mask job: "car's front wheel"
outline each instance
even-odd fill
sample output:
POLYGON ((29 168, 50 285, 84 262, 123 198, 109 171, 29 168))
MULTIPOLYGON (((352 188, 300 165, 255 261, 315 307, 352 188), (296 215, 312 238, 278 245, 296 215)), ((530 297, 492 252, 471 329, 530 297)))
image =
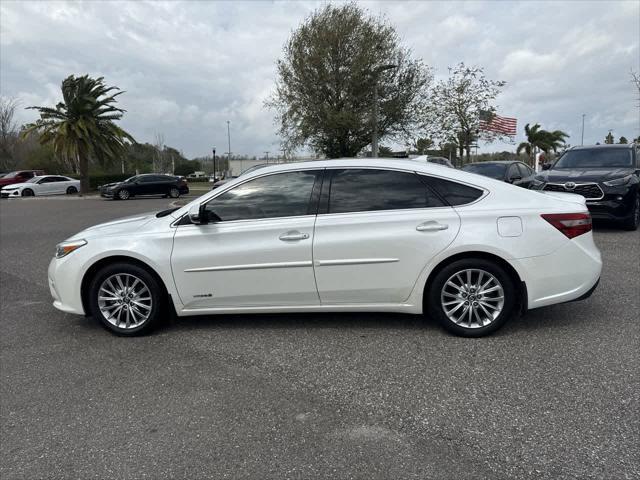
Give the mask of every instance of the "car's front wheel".
POLYGON ((164 290, 155 277, 146 270, 135 264, 123 263, 115 263, 102 268, 92 279, 89 290, 90 309, 93 316, 98 318, 105 327, 116 334, 126 336, 140 335, 149 331, 157 324, 165 303, 164 290))
POLYGON ((34 196, 34 191, 31 189, 27 188, 22 191, 21 196, 25 197, 34 196))
POLYGON ((435 319, 448 331, 461 336, 478 337, 492 333, 503 325, 512 316, 516 303, 516 288, 508 273, 498 264, 482 258, 470 258, 455 261, 441 269, 430 284, 430 289, 426 294, 427 310, 430 316, 435 319))
POLYGON ((126 200, 130 198, 130 192, 126 189, 122 189, 118 191, 117 194, 118 199, 122 200, 126 200))

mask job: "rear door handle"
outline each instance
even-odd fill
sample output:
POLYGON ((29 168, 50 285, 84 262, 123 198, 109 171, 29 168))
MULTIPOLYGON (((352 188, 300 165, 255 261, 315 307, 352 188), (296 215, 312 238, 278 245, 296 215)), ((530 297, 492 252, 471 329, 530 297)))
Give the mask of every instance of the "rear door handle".
POLYGON ((305 233, 302 233, 298 231, 290 231, 280 235, 279 238, 282 241, 293 241, 304 240, 309 238, 309 234, 305 233))
POLYGON ((448 229, 449 226, 446 224, 442 224, 436 221, 427 221, 417 226, 416 229, 418 231, 440 231, 448 229))

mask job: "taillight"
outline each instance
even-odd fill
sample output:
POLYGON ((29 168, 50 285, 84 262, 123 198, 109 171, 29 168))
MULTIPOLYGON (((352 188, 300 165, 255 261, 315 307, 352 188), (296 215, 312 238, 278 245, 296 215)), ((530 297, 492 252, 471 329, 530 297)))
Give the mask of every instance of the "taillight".
POLYGON ((541 216, 548 222, 570 239, 588 232, 592 230, 592 220, 589 213, 567 213, 565 214, 542 214, 541 216))

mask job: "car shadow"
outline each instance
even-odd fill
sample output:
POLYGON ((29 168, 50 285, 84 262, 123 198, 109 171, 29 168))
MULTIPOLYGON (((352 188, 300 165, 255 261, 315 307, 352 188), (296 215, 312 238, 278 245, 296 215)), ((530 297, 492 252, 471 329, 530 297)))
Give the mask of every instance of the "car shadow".
POLYGON ((408 329, 419 330, 439 328, 437 324, 419 315, 388 313, 344 313, 340 312, 318 313, 266 313, 244 314, 229 314, 177 317, 166 320, 164 328, 172 330, 228 329, 272 330, 285 329, 325 329, 348 328, 379 329, 408 329))

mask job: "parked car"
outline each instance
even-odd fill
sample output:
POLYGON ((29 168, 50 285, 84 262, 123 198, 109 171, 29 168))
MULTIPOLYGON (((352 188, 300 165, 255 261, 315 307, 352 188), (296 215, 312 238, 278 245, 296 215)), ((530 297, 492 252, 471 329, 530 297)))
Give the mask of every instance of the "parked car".
POLYGON ((179 208, 145 216, 140 215, 91 227, 60 243, 47 273, 55 307, 69 313, 94 315, 112 332, 129 336, 147 331, 172 309, 180 316, 232 313, 384 311, 429 315, 450 331, 465 336, 482 336, 495 330, 519 312, 588 297, 598 284, 602 265, 600 254, 593 241, 590 215, 581 196, 562 193, 532 191, 467 172, 406 160, 350 159, 276 165, 256 170, 179 208))
POLYGON ((421 162, 433 163, 436 164, 451 168, 455 168, 451 161, 444 157, 433 156, 425 155, 421 155, 410 160, 421 162))
POLYGON ((519 161, 513 160, 511 161, 491 161, 471 163, 464 165, 461 169, 468 172, 482 175, 516 185, 525 188, 530 188, 535 172, 528 165, 519 161))
POLYGON ((36 176, 44 175, 44 170, 21 170, 12 172, 6 174, 0 178, 0 187, 18 183, 22 183, 36 176))
POLYGON ((13 197, 20 197, 65 194, 76 194, 80 188, 80 181, 69 177, 58 175, 46 175, 42 176, 36 176, 22 183, 17 183, 1 187, 0 194, 2 198, 13 197))
POLYGON ((218 180, 213 183, 212 190, 214 190, 227 183, 230 181, 264 167, 268 166, 268 164, 259 164, 248 168, 242 172, 239 176, 230 176, 220 180, 218 180))
POLYGON ((640 224, 640 152, 637 144, 619 144, 617 145, 607 145, 574 147, 566 151, 553 165, 546 165, 544 170, 535 177, 532 188, 545 191, 567 192, 583 195, 593 218, 617 221, 626 230, 636 230, 640 224))
POLYGON ((102 197, 122 200, 126 200, 136 196, 142 196, 155 195, 168 196, 172 198, 178 198, 180 195, 189 193, 189 189, 186 179, 170 175, 160 174, 141 174, 129 178, 121 182, 110 183, 99 187, 99 190, 102 197))

